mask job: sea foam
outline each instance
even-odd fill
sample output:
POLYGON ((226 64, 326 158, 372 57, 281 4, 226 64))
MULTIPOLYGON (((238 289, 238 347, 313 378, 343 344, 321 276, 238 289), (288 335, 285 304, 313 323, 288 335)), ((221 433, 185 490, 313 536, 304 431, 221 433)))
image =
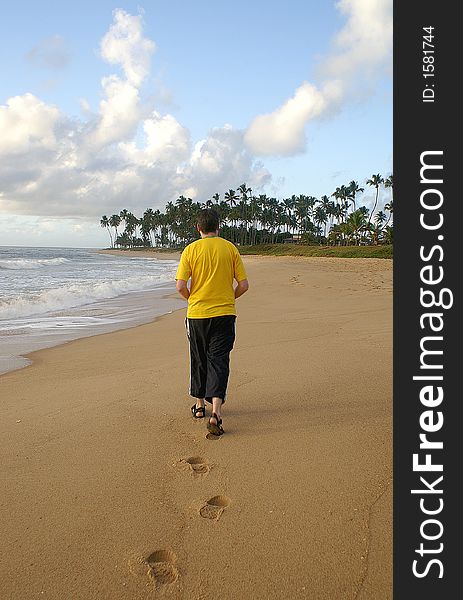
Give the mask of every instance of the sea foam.
POLYGON ((55 257, 57 258, 41 259, 31 259, 27 258, 11 259, 6 259, 0 260, 0 269, 20 270, 24 269, 28 270, 41 268, 54 265, 58 265, 71 261, 64 257, 55 257))
POLYGON ((92 281, 62 284, 60 287, 42 290, 34 295, 18 295, 0 301, 0 319, 8 319, 20 317, 27 317, 72 308, 89 304, 105 299, 113 298, 127 293, 152 289, 162 283, 172 281, 175 273, 172 269, 168 269, 164 273, 118 280, 92 281))

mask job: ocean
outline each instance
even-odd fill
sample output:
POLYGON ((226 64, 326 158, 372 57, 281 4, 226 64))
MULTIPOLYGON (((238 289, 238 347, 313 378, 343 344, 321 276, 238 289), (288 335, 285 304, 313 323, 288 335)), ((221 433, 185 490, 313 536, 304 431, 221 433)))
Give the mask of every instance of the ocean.
POLYGON ((175 276, 178 260, 120 256, 97 253, 96 249, 11 247, 0 246, 0 374, 30 364, 22 355, 35 350, 52 346, 83 337, 130 327, 153 320, 157 316, 167 313, 186 305, 182 299, 165 297, 175 292, 175 276))

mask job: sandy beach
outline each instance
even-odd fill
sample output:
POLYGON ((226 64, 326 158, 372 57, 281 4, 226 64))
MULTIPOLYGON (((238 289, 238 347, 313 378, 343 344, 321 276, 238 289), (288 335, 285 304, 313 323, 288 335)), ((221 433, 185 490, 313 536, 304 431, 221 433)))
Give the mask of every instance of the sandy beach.
POLYGON ((32 366, 0 376, 0 444, 1 466, 0 535, 0 599, 106 600, 163 598, 177 600, 391 600, 392 590, 392 261, 388 260, 244 256, 251 290, 237 301, 237 334, 227 400, 223 410, 225 436, 207 440, 205 420, 192 420, 188 392, 188 348, 184 325, 185 310, 176 311, 146 325, 75 341, 31 354, 32 366))

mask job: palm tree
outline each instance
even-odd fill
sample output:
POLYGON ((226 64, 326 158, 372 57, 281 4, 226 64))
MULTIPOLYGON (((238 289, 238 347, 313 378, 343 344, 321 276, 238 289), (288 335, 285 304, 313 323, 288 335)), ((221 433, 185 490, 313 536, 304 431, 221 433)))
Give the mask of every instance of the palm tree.
POLYGON ((109 233, 111 247, 113 247, 113 241, 108 218, 106 215, 101 216, 100 225, 103 228, 107 228, 109 233))
POLYGON ((366 206, 362 206, 357 209, 357 210, 361 211, 365 218, 368 216, 370 211, 369 210, 366 206))
POLYGON ((358 193, 360 193, 364 192, 364 188, 359 187, 358 182, 352 180, 349 185, 348 187, 349 193, 349 198, 352 202, 353 203, 354 211, 356 210, 355 198, 358 193))
POLYGON ((126 226, 127 220, 127 216, 130 214, 128 210, 126 209, 122 209, 119 214, 121 221, 121 223, 124 222, 124 231, 126 226))
POLYGON ((393 227, 387 226, 386 225, 383 231, 383 240, 385 244, 392 244, 393 242, 393 227))
POLYGON ((265 242, 266 227, 269 223, 269 212, 268 208, 270 200, 266 194, 260 194, 257 200, 258 207, 257 211, 258 217, 258 221, 261 225, 260 238, 260 242, 263 243, 265 242))
POLYGON ((229 189, 228 192, 225 192, 224 197, 225 201, 229 202, 230 206, 230 207, 234 207, 239 199, 239 196, 236 194, 235 190, 229 189))
POLYGON ((393 213, 393 200, 389 201, 391 202, 385 204, 384 209, 388 211, 389 213, 389 214, 385 227, 387 227, 392 217, 393 213))
POLYGON ((147 208, 144 213, 141 220, 141 229, 143 237, 149 239, 151 246, 154 246, 152 233, 154 231, 155 213, 152 208, 147 208))
POLYGON ((312 221, 313 220, 313 216, 315 205, 317 202, 317 198, 313 196, 306 196, 307 211, 309 219, 312 221))
POLYGON ((378 227, 382 228, 383 224, 386 222, 387 218, 386 214, 382 211, 380 209, 375 216, 375 222, 378 226, 378 227))
POLYGON ((333 216, 335 216, 337 220, 337 224, 339 225, 340 221, 342 218, 343 212, 342 201, 343 195, 343 191, 341 187, 337 187, 335 191, 331 194, 331 197, 334 197, 336 202, 335 207, 337 207, 333 211, 333 216))
POLYGON ((171 200, 166 204, 165 219, 165 224, 167 237, 169 246, 176 246, 176 233, 177 231, 176 226, 178 214, 178 207, 171 200))
POLYGON ((338 245, 338 241, 342 239, 341 225, 339 224, 333 224, 331 228, 330 229, 328 236, 328 241, 333 245, 338 245))
POLYGON ((140 226, 143 243, 144 246, 152 246, 151 233, 151 219, 149 215, 145 212, 143 216, 140 220, 140 226))
POLYGON ((325 240, 327 237, 327 229, 328 225, 331 226, 331 218, 333 215, 332 210, 333 202, 329 200, 329 196, 323 195, 320 199, 319 203, 323 210, 326 216, 326 220, 324 226, 324 234, 325 240))
POLYGON ((345 222, 347 220, 347 216, 349 204, 349 202, 352 198, 349 186, 341 185, 339 189, 341 204, 343 210, 343 214, 344 220, 345 222))
POLYGON ((259 216, 259 204, 257 196, 252 195, 250 199, 249 208, 249 218, 251 226, 250 237, 250 244, 252 245, 256 243, 257 237, 257 227, 259 216))
POLYGON ((364 211, 358 209, 350 214, 347 220, 347 225, 349 226, 356 245, 359 245, 360 238, 361 236, 361 232, 365 229, 366 225, 366 216, 364 211))
POLYGON ((282 201, 285 213, 287 217, 286 224, 287 222, 288 227, 288 229, 291 222, 291 217, 293 213, 293 211, 295 207, 295 201, 292 196, 292 198, 286 198, 282 201))
POLYGON ((154 247, 157 243, 157 239, 159 238, 158 231, 160 228, 162 224, 162 216, 163 216, 159 209, 156 209, 153 213, 153 214, 151 218, 151 230, 153 234, 153 245, 154 247))
POLYGON ((243 244, 246 236, 246 224, 248 220, 248 216, 249 208, 248 201, 252 194, 252 190, 249 186, 248 188, 246 183, 242 183, 238 188, 241 198, 239 205, 240 208, 239 213, 241 224, 241 228, 240 243, 243 244))
POLYGON ((138 224, 139 226, 139 221, 137 217, 130 212, 127 212, 125 219, 125 231, 130 239, 132 240, 132 246, 134 240, 136 237, 136 231, 138 224))
POLYGON ((121 222, 121 217, 117 214, 113 214, 109 219, 109 226, 113 227, 115 230, 115 240, 117 240, 118 236, 118 229, 117 229, 121 222))
POLYGON ((393 177, 392 173, 389 177, 388 176, 384 182, 385 189, 386 188, 390 188, 391 190, 391 198, 390 202, 386 203, 384 207, 386 209, 385 210, 389 211, 389 216, 387 221, 385 225, 385 229, 387 227, 390 220, 393 214, 393 177))
POLYGON ((342 206, 339 204, 334 204, 332 211, 332 213, 337 222, 337 226, 338 225, 342 222, 343 210, 342 206))
MULTIPOLYGON (((161 213, 159 217, 159 234, 157 239, 161 247, 169 246, 169 219, 167 214, 161 213)), ((167 212, 167 206, 166 209, 167 212)))
MULTIPOLYGON (((229 202, 230 208, 231 209, 234 207, 239 199, 239 197, 233 189, 229 189, 224 195, 225 202, 229 202)), ((232 217, 230 220, 232 228, 234 227, 234 221, 232 217)), ((231 240, 232 242, 234 237, 233 232, 233 228, 231 231, 231 240)))
POLYGON ((303 234, 304 230, 311 230, 310 226, 312 223, 311 218, 313 210, 316 200, 316 198, 312 196, 306 196, 302 194, 296 197, 295 206, 295 213, 298 221, 299 231, 299 236, 303 234))
POLYGON ((372 177, 366 181, 366 184, 375 187, 376 191, 374 207, 370 213, 368 221, 368 225, 367 228, 369 227, 372 217, 377 205, 378 200, 379 188, 381 184, 382 184, 384 180, 380 174, 375 174, 377 175, 372 175, 372 177))
POLYGON ((371 240, 371 241, 374 245, 378 245, 381 232, 381 228, 380 226, 376 224, 370 223, 368 229, 370 234, 371 240))
POLYGON ((364 191, 356 181, 337 187, 330 197, 325 195, 318 200, 313 196, 302 194, 279 200, 268 197, 265 193, 255 197, 245 182, 236 189, 229 189, 224 195, 224 201, 218 192, 202 204, 182 195, 174 201, 167 202, 164 213, 147 208, 140 220, 126 208, 109 218, 105 215, 101 218, 100 225, 108 229, 111 245, 135 246, 147 244, 174 247, 181 247, 198 237, 195 227, 197 211, 204 207, 215 208, 223 225, 223 236, 236 243, 249 244, 281 242, 286 234, 299 232, 300 236, 310 243, 326 241, 331 244, 360 243, 370 235, 371 243, 392 241, 393 228, 388 226, 393 214, 393 198, 385 205, 383 210, 377 211, 380 186, 393 188, 392 174, 384 180, 380 174, 374 174, 366 183, 376 189, 374 206, 371 211, 365 206, 356 207, 356 196, 364 191), (118 227, 123 222, 125 226, 123 234, 119 236, 118 227), (141 239, 137 237, 137 226, 141 227, 141 239), (350 202, 353 210, 349 215, 350 202), (111 227, 115 230, 114 241, 111 227))
POLYGON ((282 209, 279 204, 276 198, 269 198, 267 206, 268 206, 268 221, 269 229, 271 233, 271 243, 274 243, 276 230, 281 223, 281 219, 282 209))
POLYGON ((240 191, 241 197, 241 198, 247 201, 248 195, 251 195, 252 191, 252 189, 247 187, 246 183, 242 183, 238 188, 239 193, 240 191))
POLYGON ((119 235, 116 241, 117 245, 125 248, 130 246, 131 244, 131 240, 128 235, 127 232, 124 231, 122 235, 119 235))
MULTIPOLYGON (((328 218, 327 214, 322 204, 320 204, 315 208, 314 215, 314 221, 316 225, 320 228, 322 224, 326 230, 326 225, 328 218)), ((324 230, 324 232, 326 237, 326 233, 324 230)), ((320 242, 321 244, 321 239, 320 242)))

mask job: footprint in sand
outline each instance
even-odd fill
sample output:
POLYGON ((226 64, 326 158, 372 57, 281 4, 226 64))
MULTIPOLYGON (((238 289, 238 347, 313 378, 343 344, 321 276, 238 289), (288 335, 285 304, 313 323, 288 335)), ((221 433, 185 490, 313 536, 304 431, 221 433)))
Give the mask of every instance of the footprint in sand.
POLYGON ((199 514, 204 518, 212 519, 217 521, 220 517, 225 509, 230 503, 230 499, 223 495, 219 495, 213 497, 208 500, 204 506, 200 509, 199 514))
POLYGON ((213 441, 219 440, 224 436, 218 436, 212 433, 207 433, 205 437, 206 437, 206 439, 213 441))
POLYGON ((202 477, 206 476, 209 472, 211 467, 204 458, 198 456, 194 456, 181 461, 183 465, 187 466, 191 474, 195 477, 202 477))
POLYGON ((145 561, 149 567, 148 575, 155 585, 155 586, 160 588, 173 583, 177 580, 179 575, 175 563, 177 559, 175 553, 169 550, 157 550, 149 555, 145 561))
POLYGON ((293 275, 290 279, 290 283, 292 284, 299 285, 303 285, 301 286, 305 285, 301 283, 299 279, 300 277, 299 273, 298 275, 294 276, 293 275))

